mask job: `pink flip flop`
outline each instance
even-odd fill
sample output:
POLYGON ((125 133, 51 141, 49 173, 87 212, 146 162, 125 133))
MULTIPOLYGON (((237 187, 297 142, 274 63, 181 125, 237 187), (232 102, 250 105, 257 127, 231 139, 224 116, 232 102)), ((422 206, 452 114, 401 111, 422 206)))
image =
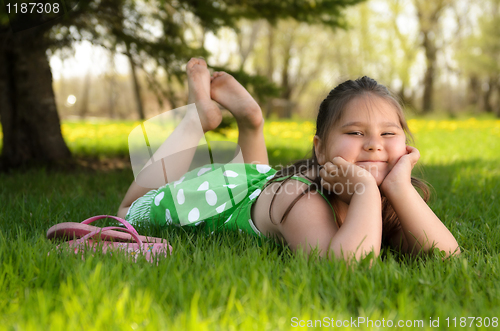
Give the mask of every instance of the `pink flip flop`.
POLYGON ((103 231, 110 230, 116 230, 128 232, 133 237, 136 242, 134 243, 129 243, 94 240, 90 239, 101 231, 101 230, 92 232, 77 240, 71 240, 63 244, 56 246, 59 250, 63 248, 67 245, 67 248, 73 250, 76 255, 80 250, 83 254, 84 250, 92 249, 95 253, 99 247, 102 249, 102 253, 105 254, 110 250, 110 253, 118 251, 131 255, 135 263, 140 254, 144 255, 146 260, 152 264, 155 260, 157 265, 161 257, 165 258, 172 253, 172 247, 166 243, 143 243, 138 235, 127 229, 116 227, 107 227, 102 229, 103 231))
MULTIPOLYGON (((167 243, 160 243, 164 239, 159 238, 139 236, 136 230, 129 223, 122 219, 112 216, 102 215, 90 218, 84 222, 92 222, 98 219, 109 217, 116 219, 127 227, 125 228, 111 226, 103 228, 97 228, 93 231, 89 232, 78 240, 71 240, 63 244, 56 246, 59 250, 65 246, 69 249, 73 249, 75 253, 88 249, 92 249, 95 253, 99 246, 104 254, 110 251, 122 251, 131 255, 136 262, 139 254, 144 255, 147 261, 153 263, 154 260, 158 266, 158 261, 161 256, 165 257, 173 251, 172 247, 167 243), (121 234, 123 239, 126 236, 135 240, 135 243, 128 243, 108 241, 90 239, 100 234, 100 238, 110 238, 115 239, 114 233, 121 234), (154 241, 144 242, 140 238, 154 239, 154 241), (118 231, 124 231, 124 233, 118 231)), ((56 235, 52 235, 51 238, 57 237, 56 235)), ((57 233, 57 230, 50 233, 57 233)), ((72 224, 80 224, 78 223, 69 223, 72 224)), ((60 232, 64 235, 66 233, 60 232)), ((49 233, 46 235, 49 237, 49 233)))
POLYGON ((160 238, 141 236, 139 235, 132 225, 123 219, 115 216, 105 215, 99 215, 87 219, 80 223, 72 222, 66 222, 57 224, 51 227, 47 232, 47 238, 50 239, 60 238, 73 239, 77 239, 95 231, 100 231, 101 239, 104 240, 121 241, 128 242, 133 241, 131 234, 112 230, 102 231, 102 229, 96 226, 88 225, 97 220, 107 218, 111 218, 121 223, 128 229, 137 235, 138 235, 142 242, 155 243, 162 243, 164 240, 160 238))

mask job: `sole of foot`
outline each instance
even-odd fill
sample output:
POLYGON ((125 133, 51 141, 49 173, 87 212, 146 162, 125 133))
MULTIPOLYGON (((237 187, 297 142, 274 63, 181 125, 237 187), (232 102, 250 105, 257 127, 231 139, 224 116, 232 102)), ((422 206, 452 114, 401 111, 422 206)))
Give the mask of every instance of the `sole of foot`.
POLYGON ((240 128, 244 128, 257 129, 262 127, 264 122, 261 109, 255 100, 249 93, 234 77, 227 73, 223 72, 215 72, 211 78, 211 98, 216 101, 232 113, 236 120, 240 128))
POLYGON ((197 58, 193 58, 186 64, 186 71, 188 79, 188 87, 189 89, 188 104, 195 103, 202 127, 205 133, 218 127, 222 119, 222 115, 220 109, 211 99, 211 79, 209 70, 208 70, 206 62, 202 59, 197 58))

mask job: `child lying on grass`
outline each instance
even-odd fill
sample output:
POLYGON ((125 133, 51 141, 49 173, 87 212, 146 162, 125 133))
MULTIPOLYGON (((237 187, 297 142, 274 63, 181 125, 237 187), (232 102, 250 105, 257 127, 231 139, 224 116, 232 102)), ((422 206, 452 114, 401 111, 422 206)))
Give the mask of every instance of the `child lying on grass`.
MULTIPOLYGON (((179 150, 197 143, 203 136, 192 129, 200 122, 204 133, 217 128, 222 118, 217 102, 230 111, 236 119, 239 131, 238 141, 245 164, 209 165, 188 171, 193 155, 176 160, 175 174, 169 173, 168 184, 150 191, 133 182, 119 208, 118 214, 133 224, 143 222, 192 226, 202 224, 210 231, 221 229, 238 229, 257 236, 270 238, 285 243, 294 251, 309 252, 316 248, 320 255, 348 259, 360 259, 372 251, 378 256, 383 241, 402 251, 415 254, 437 248, 448 255, 461 253, 454 237, 427 205, 429 190, 425 183, 411 176, 411 172, 420 155, 417 149, 408 145, 411 136, 401 107, 385 87, 368 77, 346 81, 332 90, 319 107, 311 159, 302 160, 279 171, 270 168, 263 132, 264 121, 260 107, 243 86, 227 73, 217 71, 211 77, 204 60, 192 58, 187 65, 189 92, 189 103, 195 103, 197 114, 189 111, 172 134, 158 150, 179 150), (249 190, 238 191, 238 187, 247 187, 249 190), (424 198, 417 192, 416 187, 422 190, 424 198)), ((138 176, 149 176, 147 168, 138 176)))

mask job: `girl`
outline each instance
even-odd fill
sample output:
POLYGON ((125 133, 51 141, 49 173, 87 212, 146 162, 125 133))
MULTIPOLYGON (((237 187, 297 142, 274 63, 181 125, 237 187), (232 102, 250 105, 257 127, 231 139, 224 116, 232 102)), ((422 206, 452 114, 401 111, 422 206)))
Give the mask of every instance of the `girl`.
MULTIPOLYGON (((177 163, 177 171, 168 178, 168 184, 151 191, 133 182, 119 208, 118 215, 133 223, 147 221, 159 224, 204 225, 207 230, 234 229, 284 242, 294 251, 310 252, 316 248, 321 256, 359 259, 373 251, 377 257, 380 251, 382 240, 403 251, 415 254, 437 248, 448 255, 461 253, 454 237, 427 205, 429 190, 423 182, 411 177, 411 172, 419 157, 418 149, 407 145, 411 136, 401 107, 384 86, 367 77, 342 83, 330 92, 319 108, 311 158, 300 161, 278 172, 268 166, 268 158, 263 133, 263 117, 259 106, 246 90, 231 76, 223 72, 215 72, 211 78, 205 62, 200 59, 191 59, 187 65, 189 92, 189 103, 195 103, 198 116, 187 115, 158 150, 179 149, 179 140, 171 137, 182 137, 182 145, 191 146, 202 138, 190 130, 196 121, 200 122, 204 133, 220 125, 221 114, 214 100, 230 111, 237 121, 239 132, 238 144, 245 164, 210 165, 187 172, 192 154, 177 163), (423 190, 423 199, 415 188, 423 190)), ((148 168, 142 171, 147 176, 148 168)))

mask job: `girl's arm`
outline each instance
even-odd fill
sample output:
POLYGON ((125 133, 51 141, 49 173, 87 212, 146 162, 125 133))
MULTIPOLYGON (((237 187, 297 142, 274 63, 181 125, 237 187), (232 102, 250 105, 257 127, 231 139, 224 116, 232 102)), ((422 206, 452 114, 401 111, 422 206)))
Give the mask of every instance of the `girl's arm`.
MULTIPOLYGON (((358 260, 373 251, 377 257, 380 252, 382 226, 380 206, 380 195, 377 188, 365 191, 362 195, 353 195, 351 205, 355 208, 350 208, 340 230, 335 222, 335 217, 330 207, 317 192, 310 192, 297 201, 284 221, 278 225, 278 229, 290 248, 295 252, 302 251, 307 255, 313 250, 317 249, 320 256, 329 258, 334 257, 349 260, 353 257, 358 260)), ((286 207, 276 208, 277 214, 283 213, 286 207)), ((277 197, 275 203, 281 205, 282 199, 277 197)))
MULTIPOLYGON (((348 260, 352 258, 359 259, 373 251, 377 257, 380 252, 382 232, 381 197, 375 179, 366 171, 366 176, 356 177, 333 176, 329 177, 323 172, 322 177, 326 182, 335 183, 341 183, 344 190, 343 198, 348 200, 349 206, 346 216, 339 230, 331 208, 317 192, 310 192, 303 197, 295 204, 284 222, 278 225, 278 230, 293 251, 302 250, 307 254, 314 249, 318 249, 320 256, 336 257, 348 260), (353 190, 356 183, 363 184, 357 186, 357 190, 353 190)), ((289 205, 289 199, 286 195, 286 189, 277 194, 275 203, 280 205, 274 218, 278 219, 289 205)), ((340 158, 336 158, 332 163, 326 165, 325 168, 355 166, 340 158)), ((366 170, 356 167, 356 173, 363 172, 366 170)), ((343 173, 351 173, 349 170, 343 173)))
POLYGON ((405 243, 408 252, 417 254, 421 251, 427 252, 435 247, 445 252, 447 256, 454 254, 459 254, 460 250, 454 237, 425 202, 411 183, 411 170, 418 160, 420 155, 417 149, 413 147, 407 146, 408 154, 401 157, 391 171, 386 177, 381 185, 381 190, 388 199, 396 213, 400 222, 405 243))
POLYGON ((346 259, 350 258, 353 253, 357 260, 372 251, 378 256, 381 248, 382 228, 381 195, 374 179, 372 183, 366 183, 363 191, 359 191, 354 193, 351 199, 346 216, 340 228, 333 238, 328 248, 333 251, 338 258, 342 256, 346 259))
POLYGON ((438 249, 445 252, 447 256, 453 254, 461 252, 454 237, 429 207, 422 198, 415 188, 411 185, 407 186, 396 187, 385 194, 389 200, 399 219, 402 229, 403 236, 406 241, 407 251, 417 255, 422 249, 425 253, 434 248, 438 249))

